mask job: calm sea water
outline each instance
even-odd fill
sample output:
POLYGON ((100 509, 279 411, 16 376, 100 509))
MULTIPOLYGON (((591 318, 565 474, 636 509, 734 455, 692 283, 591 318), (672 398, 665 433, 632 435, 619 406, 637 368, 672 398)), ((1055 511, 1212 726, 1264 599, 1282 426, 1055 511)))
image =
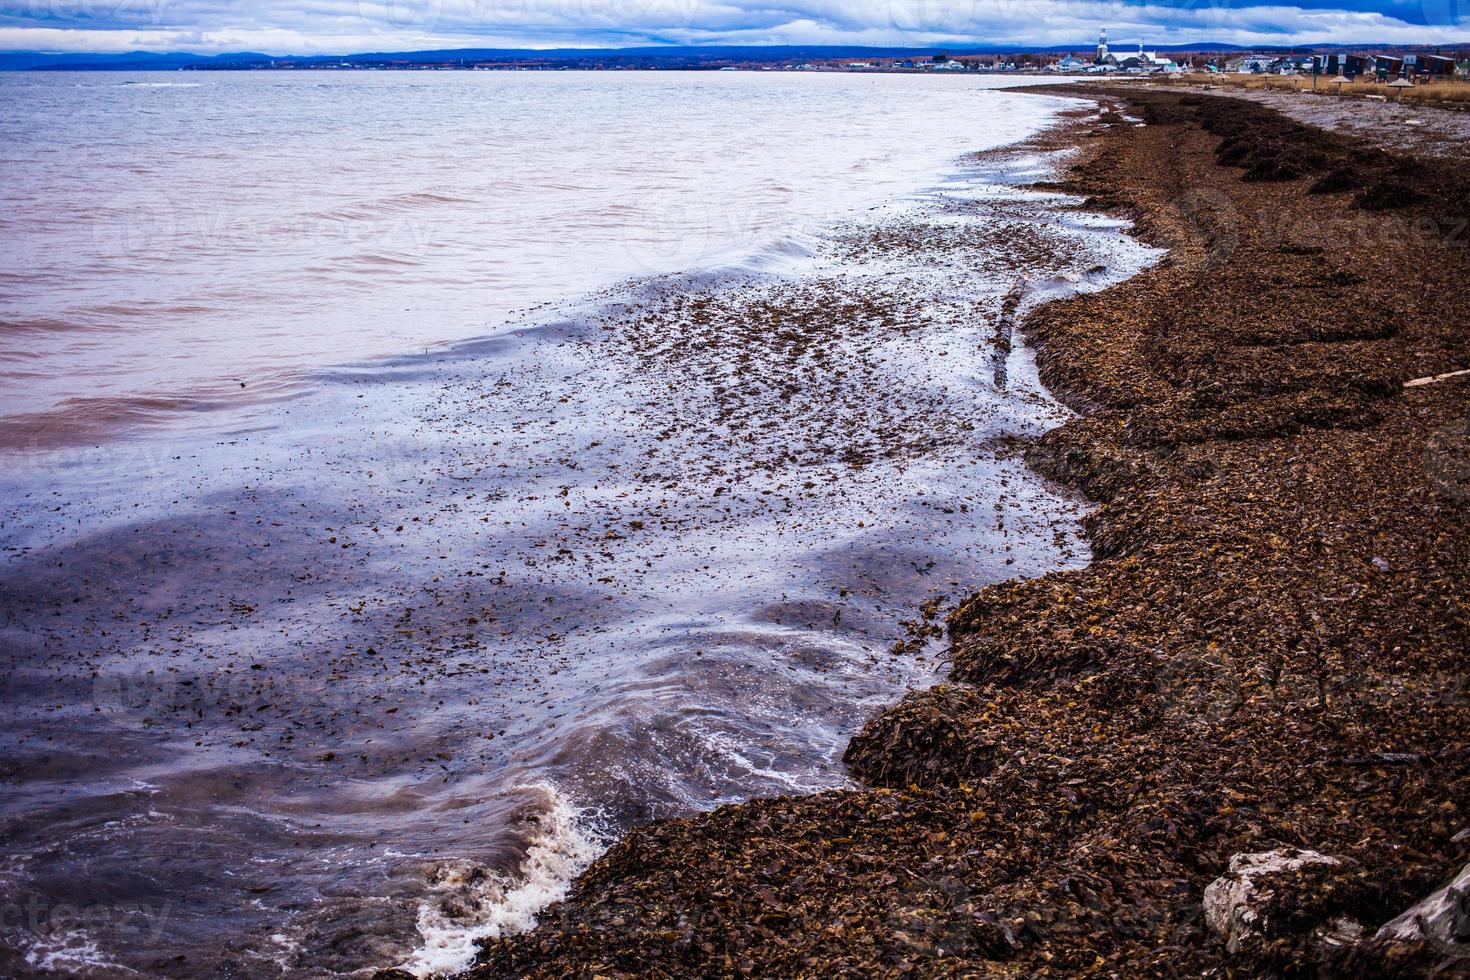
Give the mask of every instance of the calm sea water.
POLYGON ((959 149, 995 146, 1032 130, 1047 113, 1036 101, 987 93, 1008 80, 834 75, 587 73, 163 73, 157 74, 0 74, 0 443, 0 448, 96 441, 121 428, 300 391, 311 368, 432 347, 501 329, 519 311, 638 276, 744 257, 808 222, 881 201, 931 178, 959 149))
POLYGON ((1046 154, 970 155, 1025 138, 1085 102, 996 92, 988 79, 760 74, 433 75, 0 75, 0 368, 0 975, 108 977, 366 976, 387 965, 435 976, 469 963, 476 939, 526 927, 617 834, 642 822, 759 796, 846 787, 842 748, 866 717, 943 669, 936 617, 975 587, 1084 561, 1075 500, 1036 479, 1005 447, 1063 419, 1010 330, 1016 315, 1048 297, 1118 282, 1151 258, 1113 223, 1025 186, 1058 163, 1046 154))

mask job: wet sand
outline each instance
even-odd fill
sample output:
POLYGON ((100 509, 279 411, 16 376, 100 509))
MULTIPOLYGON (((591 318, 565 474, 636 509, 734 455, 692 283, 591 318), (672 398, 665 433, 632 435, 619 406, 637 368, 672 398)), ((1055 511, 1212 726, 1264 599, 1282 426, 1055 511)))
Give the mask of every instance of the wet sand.
POLYGON ((1120 88, 1093 90, 1110 110, 1075 134, 1084 156, 1059 187, 1136 221, 1136 233, 1171 251, 1160 264, 1105 292, 1045 305, 1017 326, 1038 351, 1043 380, 1082 415, 1031 444, 1025 456, 1039 471, 1083 489, 1101 505, 1084 520, 1092 565, 982 589, 949 618, 951 679, 875 716, 847 747, 845 759, 865 788, 758 801, 634 830, 593 866, 533 933, 487 942, 473 976, 1122 975, 1420 975, 1464 972, 1463 951, 1425 943, 1323 942, 1345 917, 1371 933, 1452 877, 1470 858, 1470 662, 1470 398, 1465 375, 1406 388, 1408 382, 1470 368, 1470 252, 1464 235, 1467 188, 1461 173, 1305 126, 1245 101, 1120 88), (1341 858, 1340 864, 1279 879, 1263 932, 1230 951, 1202 920, 1202 895, 1235 855, 1303 847, 1341 858))

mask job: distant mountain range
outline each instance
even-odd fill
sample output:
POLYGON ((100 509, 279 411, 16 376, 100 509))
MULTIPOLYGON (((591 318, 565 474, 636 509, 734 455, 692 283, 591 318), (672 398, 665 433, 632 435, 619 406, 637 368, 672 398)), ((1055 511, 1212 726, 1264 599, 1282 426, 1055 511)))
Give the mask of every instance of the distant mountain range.
MULTIPOLYGON (((637 66, 697 68, 716 64, 794 62, 842 59, 905 58, 926 57, 939 53, 962 55, 1086 52, 1093 49, 1090 44, 1051 47, 982 45, 905 48, 838 46, 720 46, 534 50, 526 49, 464 49, 367 53, 325 56, 279 56, 251 52, 205 55, 182 53, 65 54, 32 52, 0 52, 0 70, 162 71, 184 69, 220 69, 275 66, 286 67, 317 67, 325 65, 447 65, 492 62, 564 63, 568 66, 632 67, 637 66)), ((1282 47, 1260 46, 1249 50, 1292 52, 1357 49, 1402 49, 1406 45, 1357 44, 1282 47)), ((1213 43, 1150 45, 1150 49, 1168 52, 1218 52, 1248 50, 1237 46, 1213 43)))

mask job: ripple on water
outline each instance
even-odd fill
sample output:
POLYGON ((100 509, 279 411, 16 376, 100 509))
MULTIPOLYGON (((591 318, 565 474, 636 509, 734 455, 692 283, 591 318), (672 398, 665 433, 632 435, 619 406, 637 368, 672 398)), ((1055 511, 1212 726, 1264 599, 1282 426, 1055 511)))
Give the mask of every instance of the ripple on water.
MULTIPOLYGON (((943 609, 976 586, 1086 560, 1076 532, 1080 503, 1035 478, 1006 448, 1065 416, 1040 387, 1026 350, 1000 333, 1037 301, 1073 289, 1101 289, 1151 258, 1116 229, 1057 220, 1057 202, 976 191, 960 214, 939 191, 813 237, 809 258, 761 274, 748 270, 658 279, 464 349, 323 373, 311 394, 278 406, 271 430, 74 454, 38 452, 7 477, 0 633, 12 657, 0 738, 7 764, 0 899, 42 895, 46 907, 101 903, 85 941, 38 928, 32 936, 165 976, 265 965, 304 977, 402 963, 423 974, 464 964, 477 938, 525 927, 616 834, 640 822, 752 796, 846 786, 839 752, 866 715, 941 669, 943 609), (116 909, 166 910, 153 938, 116 909)), ((1004 183, 1003 160, 961 181, 1004 183)))

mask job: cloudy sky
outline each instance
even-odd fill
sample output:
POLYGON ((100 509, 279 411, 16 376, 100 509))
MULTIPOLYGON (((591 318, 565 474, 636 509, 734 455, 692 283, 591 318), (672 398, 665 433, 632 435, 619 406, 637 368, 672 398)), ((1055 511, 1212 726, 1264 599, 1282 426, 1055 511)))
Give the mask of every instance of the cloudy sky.
POLYGON ((0 50, 117 52, 137 50, 206 52, 335 53, 453 47, 593 47, 668 44, 842 43, 876 45, 990 43, 1085 45, 1105 24, 1118 44, 1217 41, 1235 44, 1337 42, 1457 43, 1470 41, 1470 0, 1313 0, 1292 4, 1226 0, 747 0, 0 0, 0 50))

